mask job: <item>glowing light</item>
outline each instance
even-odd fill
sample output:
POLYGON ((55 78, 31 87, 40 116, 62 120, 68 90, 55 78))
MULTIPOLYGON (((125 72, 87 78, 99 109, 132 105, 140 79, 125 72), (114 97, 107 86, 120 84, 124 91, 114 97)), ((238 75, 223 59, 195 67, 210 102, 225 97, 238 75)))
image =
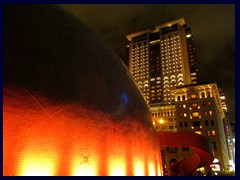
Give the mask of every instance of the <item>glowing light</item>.
POLYGON ((187 38, 191 37, 191 34, 187 34, 186 36, 187 38))
POLYGON ((161 173, 161 168, 159 164, 158 163, 158 167, 157 171, 158 169, 158 174, 156 175, 160 176, 164 173, 162 171, 161 173))
POLYGON ((155 176, 156 175, 155 172, 155 168, 153 164, 151 163, 149 163, 148 166, 149 176, 155 176))
MULTIPOLYGON (((84 108, 79 106, 78 110, 81 114, 85 114, 84 118, 79 118, 68 116, 68 113, 72 112, 71 109, 66 109, 60 119, 59 117, 48 119, 39 123, 38 122, 45 118, 45 113, 40 114, 38 109, 35 110, 26 108, 21 108, 26 104, 31 104, 31 99, 24 96, 25 100, 19 99, 11 101, 10 97, 4 100, 4 112, 3 116, 4 122, 4 153, 4 175, 19 176, 97 176, 108 176, 145 175, 157 173, 157 169, 154 171, 148 170, 148 165, 146 161, 156 162, 154 157, 143 157, 143 154, 151 154, 145 140, 137 137, 135 132, 127 136, 119 130, 124 127, 116 124, 113 129, 113 123, 109 123, 109 119, 106 117, 101 119, 104 126, 98 126, 99 119, 88 119, 86 115, 95 113, 97 117, 103 117, 103 113, 84 108), (15 129, 19 126, 25 129, 20 136, 15 129), (24 127, 32 124, 37 124, 31 128, 24 127), (129 137, 134 144, 129 144, 129 137), (134 159, 129 156, 134 154, 134 159), (19 106, 12 106, 17 103, 19 106)), ((135 128, 140 125, 131 119, 124 119, 123 122, 128 122, 128 127, 135 128)), ((58 107, 51 106, 47 107, 54 112, 58 110, 58 107)), ((151 137, 149 132, 144 132, 146 136, 151 137)), ((161 168, 161 160, 157 163, 161 168)), ((154 170, 154 167, 149 168, 154 170)))
POLYGON ((55 171, 56 163, 53 157, 52 159, 48 154, 44 154, 33 153, 29 154, 25 154, 21 163, 22 163, 22 166, 20 172, 20 176, 54 176, 56 172, 55 171))
POLYGON ((218 163, 220 161, 216 158, 214 158, 213 163, 218 163))
POLYGON ((134 175, 137 176, 144 176, 145 175, 145 171, 143 162, 139 161, 138 161, 134 163, 134 175))
POLYGON ((96 176, 98 175, 97 172, 96 160, 93 160, 93 158, 88 156, 83 158, 76 157, 75 160, 73 167, 73 168, 72 171, 73 169, 72 175, 75 176, 96 176))
POLYGON ((220 96, 220 99, 225 99, 225 96, 220 96))
POLYGON ((109 174, 111 176, 125 176, 126 174, 126 167, 125 162, 122 158, 118 157, 120 158, 113 158, 110 160, 109 167, 110 167, 109 174))
POLYGON ((164 120, 160 119, 159 122, 161 124, 165 123, 164 122, 164 120))

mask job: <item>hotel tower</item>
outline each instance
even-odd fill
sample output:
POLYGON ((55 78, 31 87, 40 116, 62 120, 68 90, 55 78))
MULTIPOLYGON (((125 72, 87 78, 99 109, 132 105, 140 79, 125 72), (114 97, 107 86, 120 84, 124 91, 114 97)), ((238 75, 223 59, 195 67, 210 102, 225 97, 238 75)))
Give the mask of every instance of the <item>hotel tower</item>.
POLYGON ((171 93, 171 89, 180 86, 190 84, 196 84, 198 80, 198 71, 196 62, 194 41, 190 28, 186 26, 184 19, 178 19, 155 27, 154 29, 149 29, 133 33, 126 36, 129 42, 126 48, 127 48, 128 67, 138 87, 142 93, 148 105, 151 107, 162 105, 173 104, 174 99, 171 93))

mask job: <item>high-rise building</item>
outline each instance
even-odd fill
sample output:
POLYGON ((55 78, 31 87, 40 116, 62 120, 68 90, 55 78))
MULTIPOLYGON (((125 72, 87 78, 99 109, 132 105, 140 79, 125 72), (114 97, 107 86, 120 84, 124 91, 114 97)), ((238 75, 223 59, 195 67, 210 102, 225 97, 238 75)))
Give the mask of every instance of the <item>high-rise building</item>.
POLYGON ((149 29, 142 31, 130 34, 126 36, 129 42, 126 48, 127 56, 129 59, 128 63, 129 70, 143 95, 147 103, 151 107, 158 106, 162 104, 171 104, 175 101, 170 90, 175 87, 190 84, 196 84, 198 81, 198 73, 193 36, 190 28, 186 26, 184 19, 182 18, 157 26, 153 29, 149 29))
POLYGON ((235 171, 235 145, 234 140, 235 136, 233 130, 232 131, 232 126, 229 120, 228 115, 228 111, 227 107, 225 94, 223 92, 221 88, 219 88, 219 94, 223 110, 225 114, 224 123, 224 127, 226 135, 226 141, 228 146, 229 158, 229 171, 235 171))
POLYGON ((221 88, 219 88, 219 95, 221 100, 223 111, 224 109, 225 114, 228 112, 226 103, 226 99, 224 94, 221 88))
POLYGON ((176 111, 175 113, 177 122, 177 131, 188 131, 196 133, 205 136, 211 140, 214 150, 215 156, 215 160, 212 165, 212 170, 223 174, 227 173, 229 169, 229 158, 228 145, 226 141, 226 136, 224 124, 225 119, 225 115, 224 111, 220 97, 219 90, 216 83, 211 83, 207 84, 201 84, 189 85, 178 87, 171 91, 174 96, 176 111))

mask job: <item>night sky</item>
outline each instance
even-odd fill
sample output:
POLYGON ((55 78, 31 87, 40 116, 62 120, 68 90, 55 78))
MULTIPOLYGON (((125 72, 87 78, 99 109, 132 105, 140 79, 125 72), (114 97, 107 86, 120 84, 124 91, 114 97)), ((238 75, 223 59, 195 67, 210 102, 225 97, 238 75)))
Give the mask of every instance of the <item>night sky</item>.
POLYGON ((232 122, 235 122, 235 4, 225 4, 173 4, 121 4, 115 5, 101 4, 97 5, 93 4, 90 5, 86 4, 59 5, 67 10, 77 17, 100 36, 123 60, 125 57, 125 47, 127 43, 126 35, 139 31, 155 27, 164 23, 181 18, 184 18, 187 26, 191 27, 192 33, 194 37, 199 68, 199 73, 200 77, 199 82, 216 82, 222 89, 225 94, 228 110, 227 118, 232 122))

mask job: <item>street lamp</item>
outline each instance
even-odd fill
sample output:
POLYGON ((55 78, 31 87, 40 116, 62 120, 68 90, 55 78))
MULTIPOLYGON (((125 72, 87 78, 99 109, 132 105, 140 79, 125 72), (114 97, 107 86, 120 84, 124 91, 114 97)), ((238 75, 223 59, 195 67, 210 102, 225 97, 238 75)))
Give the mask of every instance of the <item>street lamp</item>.
POLYGON ((162 120, 161 118, 159 121, 160 124, 163 124, 164 122, 163 118, 162 120))

